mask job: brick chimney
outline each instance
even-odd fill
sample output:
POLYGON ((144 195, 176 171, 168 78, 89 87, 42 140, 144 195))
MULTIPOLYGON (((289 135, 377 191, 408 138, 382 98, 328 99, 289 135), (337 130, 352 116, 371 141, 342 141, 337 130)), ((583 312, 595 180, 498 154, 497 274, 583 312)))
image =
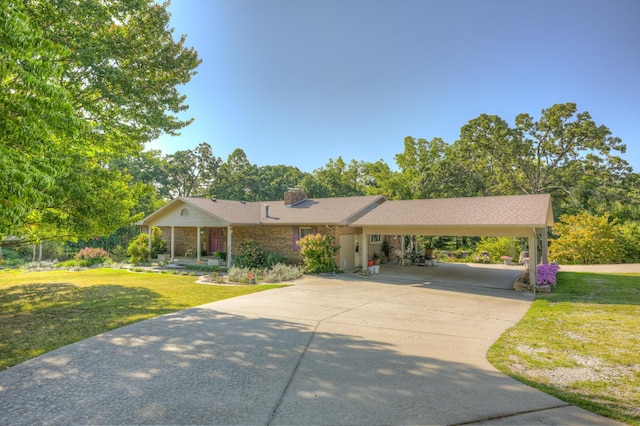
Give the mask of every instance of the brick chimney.
POLYGON ((284 195, 284 203, 285 207, 291 207, 297 204, 302 201, 306 200, 307 197, 304 191, 300 188, 290 188, 284 195))

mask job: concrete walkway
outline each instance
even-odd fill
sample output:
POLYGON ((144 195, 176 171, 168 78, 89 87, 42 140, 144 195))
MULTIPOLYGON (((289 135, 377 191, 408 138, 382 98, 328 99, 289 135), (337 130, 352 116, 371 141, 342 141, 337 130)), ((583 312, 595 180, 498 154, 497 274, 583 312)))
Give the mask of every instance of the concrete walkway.
POLYGON ((60 424, 324 424, 328 425, 435 424, 616 424, 610 420, 591 414, 522 384, 496 371, 485 359, 486 352, 496 338, 525 314, 533 295, 509 290, 521 268, 444 265, 404 268, 400 277, 391 265, 376 276, 364 278, 356 274, 342 274, 330 277, 308 277, 290 287, 229 299, 142 322, 73 344, 0 372, 0 425, 60 424))

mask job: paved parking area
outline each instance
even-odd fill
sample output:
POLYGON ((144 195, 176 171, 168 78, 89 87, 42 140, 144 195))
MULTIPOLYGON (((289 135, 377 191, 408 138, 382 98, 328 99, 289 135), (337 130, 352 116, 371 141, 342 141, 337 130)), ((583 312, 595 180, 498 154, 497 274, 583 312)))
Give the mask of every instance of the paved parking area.
POLYGON ((459 424, 484 422, 498 424, 615 424, 610 420, 588 413, 522 384, 496 371, 486 360, 485 353, 498 336, 522 317, 532 302, 531 294, 512 291, 510 286, 521 271, 517 268, 444 265, 404 268, 401 274, 390 265, 378 275, 366 278, 356 274, 308 277, 289 287, 221 301, 139 323, 79 342, 0 372, 0 423, 14 425, 51 424, 347 424, 459 424))

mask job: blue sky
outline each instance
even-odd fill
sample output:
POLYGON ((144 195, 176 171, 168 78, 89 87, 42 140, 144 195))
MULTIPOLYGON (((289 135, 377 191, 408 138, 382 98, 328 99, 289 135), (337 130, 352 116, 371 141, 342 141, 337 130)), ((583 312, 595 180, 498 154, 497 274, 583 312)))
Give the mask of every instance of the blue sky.
POLYGON ((284 164, 309 172, 340 156, 345 160, 384 161, 395 168, 394 156, 402 151, 405 136, 430 139, 440 137, 452 144, 458 137, 461 126, 483 113, 499 115, 513 126, 516 114, 527 112, 537 119, 542 109, 557 103, 576 102, 580 111, 589 111, 596 123, 606 126, 627 145, 626 160, 640 173, 640 1, 634 0, 483 0, 174 0, 169 9, 176 36, 187 34, 187 45, 195 47, 203 61, 191 82, 181 88, 191 108, 181 117, 196 119, 179 137, 164 136, 146 146, 166 153, 195 148, 201 141, 211 144, 216 155, 225 159, 236 147, 244 150, 250 162, 260 166, 284 164))

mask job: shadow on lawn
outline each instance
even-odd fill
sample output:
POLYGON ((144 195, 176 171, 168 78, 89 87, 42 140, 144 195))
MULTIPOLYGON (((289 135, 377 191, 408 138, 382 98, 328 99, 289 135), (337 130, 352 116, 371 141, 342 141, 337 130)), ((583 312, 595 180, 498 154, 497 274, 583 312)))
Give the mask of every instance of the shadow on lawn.
POLYGON ((31 354, 40 354, 94 335, 144 319, 175 311, 177 309, 162 303, 160 295, 147 289, 127 287, 116 285, 97 285, 89 287, 80 287, 67 283, 41 283, 12 286, 0 289, 0 353, 2 357, 0 368, 5 368, 23 361, 31 354))

